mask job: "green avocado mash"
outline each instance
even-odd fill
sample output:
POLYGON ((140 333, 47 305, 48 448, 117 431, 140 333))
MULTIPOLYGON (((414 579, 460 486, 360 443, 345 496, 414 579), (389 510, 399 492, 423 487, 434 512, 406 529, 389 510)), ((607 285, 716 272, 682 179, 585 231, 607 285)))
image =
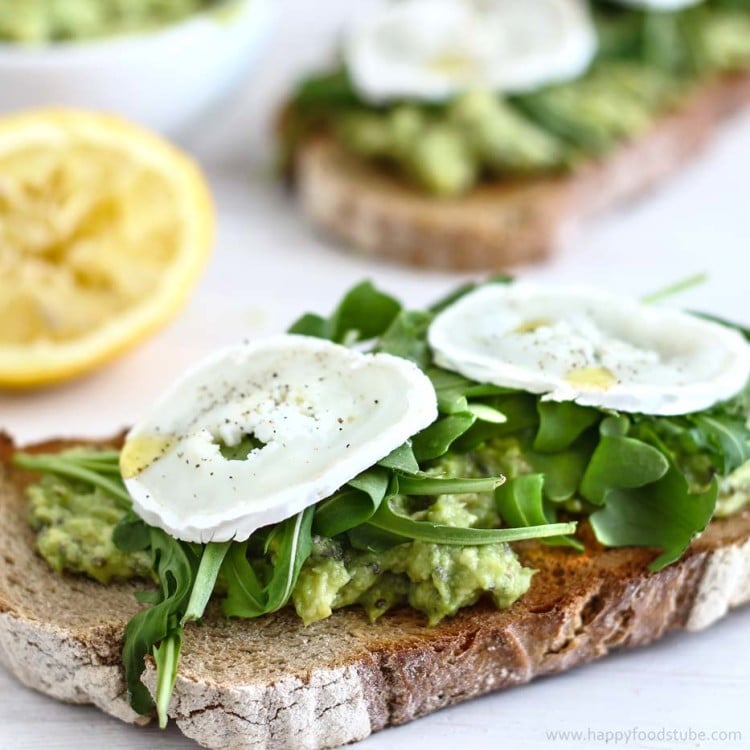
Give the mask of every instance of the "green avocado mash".
POLYGON ((716 515, 720 517, 726 517, 738 512, 750 504, 750 462, 747 462, 731 474, 725 481, 721 483, 716 515))
POLYGON ((589 71, 579 79, 522 95, 505 97, 484 91, 470 91, 446 103, 432 104, 399 99, 377 108, 360 99, 343 67, 331 74, 314 76, 302 83, 292 100, 282 130, 282 160, 289 164, 295 149, 310 133, 322 130, 333 135, 349 152, 394 171, 435 196, 450 196, 464 193, 484 179, 568 171, 648 129, 656 116, 678 105, 692 87, 709 77, 750 67, 750 4, 745 0, 708 0, 701 5, 676 12, 645 11, 596 2, 593 9, 599 37, 599 51, 589 71))
MULTIPOLYGON (((334 540, 315 536, 311 557, 303 564, 291 601, 305 625, 330 616, 334 609, 354 605, 362 606, 373 621, 396 605, 405 604, 425 613, 431 625, 490 594, 499 608, 508 607, 528 590, 534 571, 522 566, 509 545, 463 547, 415 541, 375 553, 355 549, 342 538, 334 540)), ((112 531, 126 512, 101 489, 90 490, 64 479, 48 476, 29 488, 30 518, 37 535, 37 551, 56 572, 82 573, 102 582, 151 577, 149 557, 142 552, 128 553, 118 550, 112 541, 112 531)), ((490 440, 479 449, 463 455, 449 454, 430 470, 433 475, 471 476, 501 473, 511 478, 532 473, 534 469, 515 437, 490 440)), ((471 528, 495 528, 499 521, 495 501, 491 492, 459 495, 442 495, 423 510, 402 508, 417 520, 424 520, 448 526, 471 528)), ((750 504, 750 461, 722 481, 716 516, 729 516, 750 504)))
POLYGON ((182 20, 193 14, 219 5, 223 0, 0 0, 0 41, 29 44, 89 39, 113 35, 147 31, 182 20))
MULTIPOLYGON (((360 604, 373 620, 395 605, 406 603, 425 613, 431 625, 475 602, 487 591, 491 594, 498 607, 508 607, 528 589, 533 571, 522 566, 507 544, 467 547, 411 542, 377 553, 354 550, 344 539, 331 540, 317 536, 314 540, 313 552, 303 566, 292 596, 292 603, 306 624, 330 616, 332 609, 360 604)), ((150 576, 150 560, 143 552, 128 553, 118 550, 112 540, 113 529, 126 513, 112 498, 100 489, 93 490, 64 479, 48 475, 29 488, 30 521, 37 534, 37 551, 56 572, 83 573, 102 583, 150 576)), ((492 493, 456 496, 443 495, 425 509, 413 511, 413 518, 458 527, 492 527, 498 523, 492 493)))
MULTIPOLYGON (((333 609, 358 604, 365 609, 370 619, 375 620, 395 605, 406 603, 427 615, 429 623, 433 624, 476 602, 486 592, 490 593, 498 608, 507 608, 528 590, 534 570, 523 567, 509 545, 468 546, 464 547, 414 541, 376 553, 355 550, 343 540, 333 540, 316 537, 312 554, 303 566, 292 599, 296 611, 306 624, 330 616, 333 609)), ((441 496, 426 510, 411 514, 416 518, 449 526, 475 527, 490 514, 497 520, 492 494, 467 496, 441 496)))
POLYGON ((36 533, 36 543, 38 552, 56 572, 82 573, 106 585, 109 581, 151 577, 150 557, 142 552, 128 553, 118 550, 112 539, 113 530, 125 513, 113 498, 100 489, 77 485, 67 480, 48 475, 28 489, 30 522, 36 533))

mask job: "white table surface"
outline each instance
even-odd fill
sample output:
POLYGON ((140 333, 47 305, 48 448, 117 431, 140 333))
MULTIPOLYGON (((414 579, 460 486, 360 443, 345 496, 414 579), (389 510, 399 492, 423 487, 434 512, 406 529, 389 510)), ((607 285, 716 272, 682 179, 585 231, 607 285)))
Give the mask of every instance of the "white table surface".
MULTIPOLYGON (((416 306, 450 289, 462 276, 417 272, 350 256, 315 235, 269 176, 268 122, 288 83, 313 62, 324 58, 343 19, 350 15, 355 4, 340 0, 284 0, 273 46, 239 93, 183 136, 180 142, 198 157, 208 173, 217 203, 219 234, 214 258, 190 306, 171 327, 113 366, 84 380, 47 392, 0 397, 0 426, 22 442, 59 434, 105 436, 130 423, 187 364, 220 345, 282 329, 303 310, 327 312, 347 287, 367 276, 416 306)), ((742 732, 744 739, 708 741, 631 736, 618 744, 636 748, 750 747, 750 655, 750 612, 744 610, 703 634, 674 636, 645 651, 616 655, 593 666, 444 711, 416 723, 375 736, 361 744, 363 750, 407 747, 433 750, 495 748, 605 748, 603 731, 657 730, 742 732), (585 736, 566 741, 546 735, 557 729, 581 730, 585 736)), ((679 299, 684 305, 712 311, 750 324, 750 231, 749 212, 750 116, 729 125, 713 149, 686 168, 680 179, 646 200, 596 224, 546 267, 517 269, 522 276, 607 285, 612 290, 643 294, 697 272, 710 271, 710 281, 679 299)), ((0 750, 97 750, 190 748, 194 746, 173 729, 164 733, 126 726, 90 708, 65 706, 27 690, 0 670, 0 750)))

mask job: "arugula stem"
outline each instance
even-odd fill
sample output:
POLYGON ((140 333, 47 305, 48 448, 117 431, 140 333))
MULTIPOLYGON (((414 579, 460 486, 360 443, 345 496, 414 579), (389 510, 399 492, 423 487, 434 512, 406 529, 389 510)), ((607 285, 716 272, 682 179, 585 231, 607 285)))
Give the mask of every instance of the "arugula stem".
POLYGON ((398 489, 400 494, 416 496, 424 496, 448 494, 459 494, 492 492, 504 482, 504 478, 497 477, 483 478, 451 478, 429 477, 411 477, 402 475, 398 477, 398 489))
POLYGON ((210 543, 205 546, 186 611, 179 624, 183 627, 187 622, 200 619, 203 615, 209 600, 214 590, 217 578, 223 562, 231 545, 231 541, 222 543, 210 543))
POLYGON ((703 272, 691 276, 642 297, 641 300, 644 304, 653 304, 675 295, 679 294, 707 282, 709 277, 708 272, 703 272))
POLYGON ((407 541, 414 540, 437 544, 471 546, 505 543, 573 534, 577 526, 576 522, 547 524, 518 528, 487 529, 452 527, 425 521, 415 521, 394 512, 386 500, 368 521, 367 525, 400 537, 407 541))
POLYGON ((120 502, 123 508, 130 509, 132 504, 130 496, 121 481, 113 480, 88 467, 85 460, 81 461, 74 457, 67 457, 63 454, 51 455, 35 455, 20 453, 16 453, 13 458, 14 465, 25 470, 42 473, 49 473, 69 478, 81 480, 101 489, 120 502))
POLYGON ((175 684, 182 645, 182 628, 180 627, 161 642, 159 646, 154 648, 153 653, 157 668, 156 705, 159 727, 164 730, 168 723, 168 711, 175 684))

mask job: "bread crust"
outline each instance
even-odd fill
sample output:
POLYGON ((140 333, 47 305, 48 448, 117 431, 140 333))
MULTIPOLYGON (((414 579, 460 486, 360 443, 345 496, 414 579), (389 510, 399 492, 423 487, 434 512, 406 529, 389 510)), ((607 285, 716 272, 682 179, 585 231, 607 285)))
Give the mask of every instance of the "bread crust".
POLYGON ((696 89, 675 110, 657 119, 651 129, 599 160, 593 160, 569 175, 504 180, 483 184, 464 196, 441 200, 410 186, 406 181, 351 154, 331 137, 315 136, 302 145, 297 154, 294 177, 303 209, 313 223, 357 252, 415 266, 462 270, 500 269, 545 258, 566 243, 581 225, 600 213, 638 197, 665 180, 696 155, 709 143, 720 122, 750 102, 750 71, 721 77, 696 89))
MULTIPOLYGON (((539 570, 527 595, 505 612, 482 603, 431 629, 418 613, 405 609, 391 613, 372 626, 358 609, 341 610, 328 619, 304 628, 293 612, 285 611, 253 621, 227 620, 213 607, 202 625, 189 626, 170 714, 185 735, 215 750, 320 750, 358 740, 389 725, 402 724, 446 706, 589 662, 617 648, 646 645, 672 630, 706 628, 734 608, 750 601, 750 511, 713 523, 681 561, 654 575, 646 570, 655 553, 642 549, 603 550, 589 537, 585 555, 528 543, 517 547, 525 563, 539 570)), ((133 598, 134 584, 103 586, 78 577, 53 575, 33 550, 33 534, 27 524, 23 488, 31 477, 9 467, 13 446, 9 438, 0 436, 0 645, 0 662, 28 686, 70 703, 92 703, 124 721, 140 720, 127 706, 120 655, 123 628, 138 606, 133 598)), ((153 689, 155 675, 150 665, 144 681, 153 689)), ((34 448, 47 451, 63 444, 55 442, 34 448)))

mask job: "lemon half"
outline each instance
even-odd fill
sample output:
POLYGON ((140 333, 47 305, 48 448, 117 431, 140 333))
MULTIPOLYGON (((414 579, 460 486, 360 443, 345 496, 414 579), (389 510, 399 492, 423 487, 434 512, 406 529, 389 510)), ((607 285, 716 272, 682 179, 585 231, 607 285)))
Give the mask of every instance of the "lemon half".
POLYGON ((0 119, 0 387, 27 387, 55 383, 95 369, 138 342, 173 317, 186 301, 208 258, 213 243, 214 213, 208 187, 198 167, 186 156, 159 137, 121 119, 89 112, 44 110, 0 119))

